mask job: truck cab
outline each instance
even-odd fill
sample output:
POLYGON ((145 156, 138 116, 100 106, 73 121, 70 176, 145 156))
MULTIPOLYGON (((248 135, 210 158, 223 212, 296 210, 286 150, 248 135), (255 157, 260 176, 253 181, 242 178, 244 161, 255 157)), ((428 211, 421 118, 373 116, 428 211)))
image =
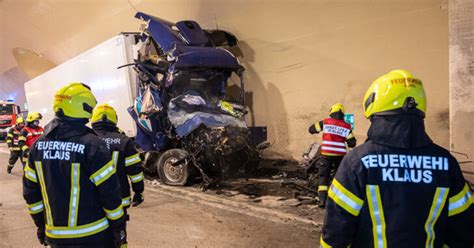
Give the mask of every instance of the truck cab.
POLYGON ((20 109, 21 108, 12 101, 8 100, 6 101, 0 101, 0 139, 5 140, 8 132, 10 128, 14 126, 16 123, 17 116, 21 113, 20 109))

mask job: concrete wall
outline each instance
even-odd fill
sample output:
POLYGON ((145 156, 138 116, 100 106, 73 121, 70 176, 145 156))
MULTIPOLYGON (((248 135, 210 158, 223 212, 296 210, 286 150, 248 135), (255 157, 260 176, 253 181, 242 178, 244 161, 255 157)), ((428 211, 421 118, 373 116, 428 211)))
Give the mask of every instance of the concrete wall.
MULTIPOLYGON (((474 117, 474 52, 473 48, 474 44, 474 2, 470 0, 451 0, 449 4, 449 39, 450 97, 450 110, 451 134, 450 147, 455 151, 468 154, 471 160, 474 160, 474 133, 473 129, 474 117)), ((462 160, 467 160, 465 157, 457 156, 462 160)), ((474 167, 471 166, 471 170, 474 171, 474 167)))
POLYGON ((329 108, 334 102, 341 102, 346 105, 347 112, 355 114, 356 127, 355 134, 363 143, 369 123, 363 116, 361 105, 363 94, 373 79, 393 69, 401 68, 410 70, 424 82, 428 96, 428 130, 434 140, 447 147, 449 142, 448 105, 448 14, 443 0, 363 0, 353 1, 315 0, 311 1, 297 0, 161 0, 129 0, 89 1, 85 4, 80 4, 76 1, 40 2, 28 0, 3 3, 9 10, 4 13, 23 12, 21 20, 11 15, 3 18, 9 23, 16 21, 17 26, 30 27, 35 40, 26 35, 12 37, 11 42, 39 53, 58 64, 110 37, 121 31, 136 31, 141 23, 133 18, 134 13, 139 10, 173 21, 193 18, 205 28, 221 28, 234 33, 239 39, 244 56, 241 61, 247 69, 246 78, 252 112, 248 119, 249 123, 269 126, 269 138, 274 144, 271 155, 287 157, 298 157, 316 137, 307 133, 308 126, 326 116, 329 108), (33 6, 21 6, 26 2, 33 6))

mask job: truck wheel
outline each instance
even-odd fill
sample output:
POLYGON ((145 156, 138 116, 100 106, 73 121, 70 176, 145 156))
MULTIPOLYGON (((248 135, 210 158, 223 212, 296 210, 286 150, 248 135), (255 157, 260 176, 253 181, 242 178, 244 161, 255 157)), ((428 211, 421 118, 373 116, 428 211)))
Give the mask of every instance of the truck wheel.
POLYGON ((184 186, 188 182, 189 172, 187 161, 184 162, 178 165, 173 165, 173 163, 178 161, 188 156, 188 154, 186 151, 179 149, 170 149, 172 150, 165 151, 160 157, 156 165, 157 169, 160 179, 163 183, 167 185, 178 186, 184 186))

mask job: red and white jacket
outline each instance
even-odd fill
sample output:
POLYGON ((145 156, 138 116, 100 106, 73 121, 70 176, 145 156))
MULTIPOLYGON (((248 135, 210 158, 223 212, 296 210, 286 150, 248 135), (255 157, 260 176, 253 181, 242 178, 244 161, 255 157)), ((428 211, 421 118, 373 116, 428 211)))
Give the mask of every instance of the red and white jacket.
POLYGON ((327 118, 322 121, 323 123, 322 131, 323 131, 321 150, 321 155, 332 156, 343 156, 347 153, 346 140, 352 136, 352 132, 351 125, 342 120, 332 119, 334 118, 327 118))
POLYGON ((28 150, 37 139, 44 133, 44 129, 41 126, 33 127, 26 126, 21 130, 19 140, 19 146, 21 147, 22 151, 24 151, 28 150))

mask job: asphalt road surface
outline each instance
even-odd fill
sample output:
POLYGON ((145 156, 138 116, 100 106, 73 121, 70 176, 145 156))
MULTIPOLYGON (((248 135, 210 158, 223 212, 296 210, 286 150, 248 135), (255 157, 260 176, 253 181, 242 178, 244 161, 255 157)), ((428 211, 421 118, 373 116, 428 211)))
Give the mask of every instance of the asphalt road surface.
MULTIPOLYGON (((231 211, 223 207, 216 207, 192 200, 193 198, 174 197, 170 194, 165 195, 155 191, 145 190, 145 203, 138 207, 130 209, 131 220, 128 224, 128 233, 129 247, 250 247, 319 247, 319 232, 311 229, 265 219, 256 217, 250 213, 246 215, 245 211, 231 211)), ((27 208, 22 196, 21 175, 22 177, 21 165, 18 161, 12 174, 7 174, 6 170, 9 153, 3 142, 0 146, 0 247, 41 247, 36 239, 36 228, 28 213, 27 208)))

